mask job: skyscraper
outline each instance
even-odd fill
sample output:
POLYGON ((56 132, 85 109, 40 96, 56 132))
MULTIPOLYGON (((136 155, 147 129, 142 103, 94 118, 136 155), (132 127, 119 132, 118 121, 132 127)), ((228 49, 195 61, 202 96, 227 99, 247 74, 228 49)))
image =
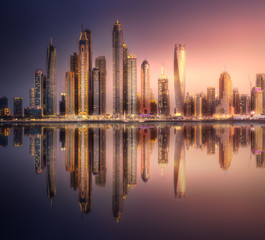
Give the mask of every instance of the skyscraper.
POLYGON ((47 78, 46 87, 46 92, 47 100, 46 98, 47 103, 46 108, 46 114, 49 116, 54 116, 57 114, 57 110, 56 105, 57 107, 56 80, 56 50, 54 46, 53 47, 52 39, 51 39, 47 50, 46 67, 47 78))
POLYGON ((66 90, 65 101, 66 104, 65 109, 65 115, 68 116, 75 115, 75 72, 73 72, 69 71, 71 72, 66 72, 65 83, 65 92, 66 90))
POLYGON ((208 87, 207 90, 207 114, 208 116, 212 116, 215 112, 216 105, 215 96, 215 88, 213 87, 208 87))
POLYGON ((128 61, 129 51, 127 46, 124 42, 123 44, 123 113, 126 114, 128 113, 128 61))
POLYGON ((233 101, 234 113, 236 114, 240 114, 240 96, 239 92, 237 88, 234 88, 233 91, 233 101))
POLYGON ((168 78, 164 75, 163 71, 161 77, 158 81, 158 114, 161 115, 169 115, 170 113, 170 102, 169 95, 168 82, 168 78))
POLYGON ((113 60, 113 114, 116 118, 123 114, 123 32, 121 24, 117 21, 114 26, 112 34, 112 38, 113 60))
POLYGON ((35 91, 34 89, 35 95, 35 107, 37 108, 41 108, 42 106, 42 102, 43 98, 42 93, 43 75, 43 73, 41 69, 37 69, 35 73, 35 91))
POLYGON ((100 96, 100 70, 96 68, 93 68, 92 75, 92 86, 93 92, 92 90, 93 100, 93 115, 100 115, 100 96))
POLYGON ((138 112, 136 111, 137 97, 137 60, 135 55, 133 54, 132 54, 128 56, 128 73, 127 98, 128 99, 127 106, 127 114, 130 115, 134 115, 138 112))
POLYGON ((263 73, 258 73, 260 74, 256 74, 256 87, 261 88, 262 92, 262 113, 265 114, 265 74, 263 73))
POLYGON ((232 111, 233 102, 232 83, 229 73, 225 71, 226 72, 222 72, 219 79, 219 95, 220 103, 218 107, 218 112, 222 114, 230 114, 234 111, 232 111))
POLYGON ((78 115, 84 115, 84 116, 88 115, 89 111, 88 100, 89 102, 88 93, 89 89, 88 88, 88 84, 89 78, 88 80, 89 74, 89 43, 86 31, 82 31, 78 42, 79 51, 78 56, 78 115))
POLYGON ((175 95, 175 105, 176 103, 175 113, 179 115, 183 115, 184 113, 185 90, 186 78, 186 54, 185 45, 180 44, 176 44, 175 46, 174 53, 174 75, 175 95))
POLYGON ((76 52, 74 54, 70 56, 70 72, 74 72, 74 103, 75 115, 78 115, 78 56, 76 52))
POLYGON ((96 68, 98 68, 100 72, 100 113, 101 115, 105 115, 106 113, 106 77, 107 73, 106 68, 106 61, 105 56, 100 56, 96 58, 95 63, 96 68))
POLYGON ((141 66, 141 99, 142 97, 141 106, 141 113, 144 114, 149 114, 150 112, 150 66, 147 60, 144 60, 141 66))
POLYGON ((14 117, 22 117, 23 115, 23 98, 21 97, 14 97, 13 99, 13 103, 14 117))
POLYGON ((194 108, 195 112, 195 116, 200 117, 202 116, 202 98, 201 94, 196 94, 195 99, 195 110, 194 108))
POLYGON ((59 102, 59 112, 61 116, 64 116, 65 114, 65 98, 66 94, 65 93, 61 93, 61 100, 59 102))
POLYGON ((86 35, 87 35, 88 43, 88 110, 89 110, 88 112, 91 116, 93 113, 93 94, 92 71, 92 33, 89 29, 85 29, 86 35))
POLYGON ((30 107, 34 107, 35 105, 35 95, 34 88, 30 88, 29 95, 29 105, 30 107))

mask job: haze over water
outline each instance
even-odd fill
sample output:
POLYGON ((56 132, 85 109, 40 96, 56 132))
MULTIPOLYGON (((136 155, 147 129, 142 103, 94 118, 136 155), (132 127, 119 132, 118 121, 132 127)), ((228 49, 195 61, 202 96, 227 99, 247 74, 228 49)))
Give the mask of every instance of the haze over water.
POLYGON ((185 239, 258 239, 264 234, 265 168, 264 148, 265 138, 265 125, 207 124, 143 124, 112 124, 108 125, 98 124, 79 125, 71 124, 24 125, 0 126, 0 186, 2 191, 1 200, 3 222, 2 227, 3 234, 9 238, 35 238, 39 239, 72 238, 82 237, 96 239, 104 238, 117 239, 170 239, 174 238, 185 239))

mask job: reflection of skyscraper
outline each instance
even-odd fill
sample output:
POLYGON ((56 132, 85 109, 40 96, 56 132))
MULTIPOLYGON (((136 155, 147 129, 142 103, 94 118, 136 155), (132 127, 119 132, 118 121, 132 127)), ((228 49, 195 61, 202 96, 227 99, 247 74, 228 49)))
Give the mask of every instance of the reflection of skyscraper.
POLYGON ((42 137, 39 133, 38 136, 37 134, 34 140, 34 144, 35 150, 34 148, 35 164, 35 172, 38 174, 42 173, 43 169, 43 165, 42 152, 43 148, 42 150, 42 137))
POLYGON ((66 126, 65 129, 65 150, 66 148, 65 155, 65 163, 66 171, 73 173, 75 170, 75 128, 71 126, 66 126))
POLYGON ((264 127, 256 126, 254 132, 254 151, 256 158, 256 166, 260 168, 263 167, 265 167, 265 155, 264 151, 265 143, 265 129, 264 127))
POLYGON ((150 113, 150 66, 147 60, 144 60, 141 66, 141 101, 141 113, 145 114, 150 113))
POLYGON ((51 116, 56 115, 57 112, 56 111, 57 102, 56 95, 56 50, 54 46, 53 45, 52 40, 51 40, 48 47, 47 51, 46 70, 47 76, 46 89, 47 93, 46 91, 47 100, 46 98, 47 103, 46 108, 46 114, 51 116))
POLYGON ((166 126, 164 126, 158 128, 158 163, 161 164, 162 169, 162 173, 161 173, 163 176, 163 172, 165 167, 168 163, 169 146, 170 134, 170 127, 166 126))
POLYGON ((10 128, 2 127, 0 127, 0 148, 1 146, 3 147, 7 147, 8 145, 8 137, 10 133, 10 128))
POLYGON ((104 128, 98 128, 100 129, 99 138, 99 172, 97 176, 96 174, 95 181, 96 185, 98 186, 102 186, 104 187, 106 183, 106 170, 107 172, 106 163, 106 129, 104 128))
POLYGON ((175 95, 175 102, 176 106, 175 113, 178 114, 184 114, 184 106, 185 94, 186 74, 186 54, 185 45, 177 44, 175 45, 174 56, 174 75, 175 95))
POLYGON ((123 166, 122 162, 123 158, 123 146, 122 142, 123 136, 123 132, 120 126, 114 126, 113 129, 113 204, 112 208, 114 217, 117 222, 120 220, 123 212, 123 175, 122 177, 123 171, 123 166))
POLYGON ((47 170, 47 193, 50 200, 52 201, 53 198, 56 194, 56 144, 56 129, 54 128, 46 128, 44 133, 46 137, 46 150, 47 170))
POLYGON ((23 128, 21 127, 14 127, 13 138, 13 146, 16 147, 22 147, 23 145, 23 128))
POLYGON ((113 115, 115 116, 119 116, 124 113, 123 112, 123 32, 121 24, 117 21, 114 26, 112 34, 112 38, 113 58, 113 115))
POLYGON ((206 129, 206 133, 207 149, 207 154, 215 154, 215 150, 216 138, 216 133, 215 129, 211 126, 207 126, 206 129))
POLYGON ((175 147, 174 166, 174 184, 175 198, 180 198, 185 197, 186 191, 186 180, 185 155, 184 138, 183 127, 176 127, 175 132, 176 136, 175 139, 175 147))
POLYGON ((150 176, 150 156, 151 150, 150 133, 150 129, 148 128, 141 128, 140 132, 141 136, 141 176, 143 181, 146 182, 149 180, 150 176))
POLYGON ((232 157, 233 141, 231 133, 231 129, 227 127, 223 128, 221 126, 218 130, 217 135, 220 140, 219 145, 219 161, 220 167, 224 170, 228 170, 228 169, 230 166, 232 161, 232 157))
POLYGON ((88 144, 88 128, 86 127, 78 128, 78 182, 79 200, 80 210, 83 212, 87 213, 91 211, 91 201, 92 183, 91 164, 89 160, 88 144))

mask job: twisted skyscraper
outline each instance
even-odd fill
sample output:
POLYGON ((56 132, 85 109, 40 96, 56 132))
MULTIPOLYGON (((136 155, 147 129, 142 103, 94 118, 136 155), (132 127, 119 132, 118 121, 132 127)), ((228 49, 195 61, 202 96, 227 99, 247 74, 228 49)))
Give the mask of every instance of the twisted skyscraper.
POLYGON ((175 95, 175 104, 176 108, 175 109, 175 113, 179 115, 184 115, 184 110, 185 92, 186 72, 186 56, 185 45, 177 44, 175 45, 174 56, 174 75, 175 95))

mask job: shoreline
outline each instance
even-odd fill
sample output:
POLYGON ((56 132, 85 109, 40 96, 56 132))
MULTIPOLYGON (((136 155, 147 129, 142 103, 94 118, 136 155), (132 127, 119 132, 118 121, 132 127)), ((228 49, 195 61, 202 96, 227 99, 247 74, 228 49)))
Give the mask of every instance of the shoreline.
POLYGON ((139 124, 166 123, 170 124, 179 123, 181 124, 186 123, 208 123, 210 124, 227 123, 231 124, 236 123, 245 123, 249 124, 254 123, 264 123, 265 125, 265 119, 222 119, 200 120, 194 120, 188 119, 190 120, 162 119, 157 119, 135 120, 114 120, 116 119, 110 120, 95 120, 89 119, 91 120, 2 120, 0 121, 0 125, 4 125, 11 124, 9 125, 18 124, 89 124, 93 123, 98 124, 139 124))

